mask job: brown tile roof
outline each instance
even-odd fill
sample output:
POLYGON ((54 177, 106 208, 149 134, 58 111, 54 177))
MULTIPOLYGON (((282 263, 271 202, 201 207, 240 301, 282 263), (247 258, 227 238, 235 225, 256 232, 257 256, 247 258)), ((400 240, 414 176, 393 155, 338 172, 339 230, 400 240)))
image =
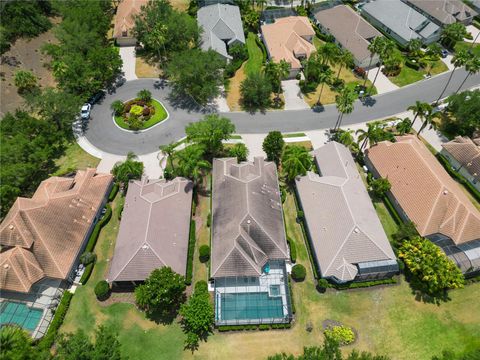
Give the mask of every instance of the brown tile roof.
POLYGON ((175 272, 184 275, 186 270, 193 185, 191 181, 183 178, 176 178, 172 181, 160 180, 149 180, 145 177, 140 181, 133 181, 129 185, 114 253, 109 272, 108 281, 138 281, 145 280, 154 269, 169 265, 175 272))
POLYGON ((26 249, 19 246, 15 246, 0 253, 0 285, 1 289, 22 292, 28 292, 32 284, 43 278, 45 275, 41 267, 38 263, 33 253, 26 249))
POLYGON ((261 276, 263 266, 271 259, 286 259, 288 254, 276 168, 274 162, 264 162, 264 158, 256 157, 253 163, 249 162, 238 164, 236 158, 213 159, 212 231, 211 277, 246 276, 261 276))
POLYGON ((339 5, 332 8, 320 11, 315 14, 315 17, 320 24, 332 34, 335 38, 345 49, 349 50, 358 61, 363 61, 371 56, 368 47, 372 39, 383 35, 365 20, 357 13, 349 7, 344 5, 339 5))
POLYGON ((301 56, 309 57, 311 53, 316 51, 315 46, 302 37, 313 36, 315 33, 307 17, 297 16, 291 16, 283 18, 276 19, 275 23, 263 25, 261 27, 262 34, 271 57, 276 61, 284 60, 290 63, 292 69, 300 69, 302 66, 298 57, 301 56))
POLYGON ((128 37, 130 38, 134 36, 131 32, 135 24, 134 20, 134 16, 140 12, 142 6, 145 6, 148 2, 148 0, 123 0, 118 6, 115 19, 113 38, 128 37), (123 36, 123 32, 127 32, 127 36, 123 36))
POLYGON ((460 0, 408 0, 406 1, 437 20, 438 21, 443 24, 451 24, 459 21, 461 22, 478 15, 476 11, 471 8, 460 0))
POLYGON ((476 179, 480 182, 480 145, 477 145, 474 141, 467 137, 458 137, 453 140, 447 143, 442 145, 445 150, 449 153, 476 179))
POLYGON ((336 142, 331 142, 314 151, 315 159, 322 176, 310 172, 305 176, 296 179, 296 185, 309 231, 316 259, 321 271, 322 277, 334 277, 341 281, 352 281, 358 273, 357 264, 372 261, 392 260, 396 259, 388 240, 349 150, 344 146, 336 142))
MULTIPOLYGON (((112 180, 112 176, 107 174, 96 174, 96 169, 88 169, 84 171, 78 171, 74 178, 52 177, 42 182, 31 199, 23 198, 18 198, 0 226, 0 245, 6 250, 11 247, 20 247, 32 253, 43 272, 45 277, 65 279, 69 274, 87 233, 91 226, 112 180)), ((20 284, 11 287, 11 289, 18 288, 20 284)))
POLYGON ((383 142, 367 150, 367 157, 381 176, 389 179, 391 186, 391 192, 410 220, 414 222, 420 235, 425 236, 440 233, 450 237, 456 245, 480 238, 480 213, 474 206, 459 186, 448 174, 437 160, 415 136, 397 137, 397 143, 383 142))

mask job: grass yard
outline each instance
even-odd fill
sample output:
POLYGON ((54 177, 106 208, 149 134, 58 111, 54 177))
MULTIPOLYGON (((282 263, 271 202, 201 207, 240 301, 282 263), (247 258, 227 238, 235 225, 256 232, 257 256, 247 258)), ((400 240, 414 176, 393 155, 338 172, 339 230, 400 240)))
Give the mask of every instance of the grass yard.
POLYGON ((162 75, 162 70, 158 68, 158 66, 151 64, 144 59, 143 57, 139 56, 136 57, 135 72, 137 77, 140 78, 157 78, 162 75))
POLYGON ((313 150, 313 146, 311 142, 312 141, 298 141, 296 142, 286 142, 285 146, 298 146, 303 147, 309 151, 311 151, 313 150))
POLYGON ((189 1, 190 0, 170 0, 170 2, 173 8, 178 9, 176 10, 184 11, 188 9, 189 1))
POLYGON ((199 246, 206 245, 210 246, 210 229, 207 225, 207 221, 210 210, 210 176, 203 179, 205 186, 198 191, 198 203, 195 216, 196 226, 196 240, 193 266, 193 284, 201 280, 208 281, 208 274, 209 262, 203 263, 199 262, 199 246))
POLYGON ((304 133, 289 133, 287 134, 282 134, 282 137, 285 138, 291 138, 300 137, 304 137, 307 135, 304 133))
MULTIPOLYGON (((161 103, 154 99, 152 99, 152 103, 155 110, 155 114, 149 119, 142 124, 140 130, 144 130, 149 128, 163 121, 167 118, 167 112, 161 103)), ((127 130, 131 130, 130 125, 125 120, 122 116, 114 116, 116 124, 122 128, 127 130)))
POLYGON ((235 76, 230 79, 229 87, 226 99, 227 100, 227 104, 231 111, 241 111, 242 109, 240 105, 240 100, 241 96, 240 91, 240 86, 242 82, 246 77, 244 69, 246 64, 245 62, 237 71, 235 74, 235 76))
POLYGON ((257 45, 256 39, 258 38, 256 34, 249 32, 247 36, 246 43, 247 48, 249 57, 245 64, 244 70, 246 75, 258 73, 262 70, 264 60, 263 55, 262 49, 257 45))
MULTIPOLYGON (((465 42, 458 42, 455 46, 455 52, 457 52, 462 49, 467 50, 467 51, 471 49, 471 43, 465 42)), ((480 44, 475 44, 472 49, 473 53, 479 56, 480 56, 480 44)))
POLYGON ((97 167, 100 161, 101 160, 97 158, 84 151, 76 142, 71 142, 67 147, 63 156, 62 156, 54 161, 58 169, 51 175, 57 176, 61 176, 73 171, 80 169, 85 169, 89 167, 97 167))
MULTIPOLYGON (((391 82, 400 87, 419 81, 424 79, 424 77, 428 72, 426 69, 416 70, 404 65, 399 75, 390 77, 388 77, 391 82)), ((448 67, 440 60, 431 62, 430 74, 433 76, 443 72, 448 71, 448 67)))

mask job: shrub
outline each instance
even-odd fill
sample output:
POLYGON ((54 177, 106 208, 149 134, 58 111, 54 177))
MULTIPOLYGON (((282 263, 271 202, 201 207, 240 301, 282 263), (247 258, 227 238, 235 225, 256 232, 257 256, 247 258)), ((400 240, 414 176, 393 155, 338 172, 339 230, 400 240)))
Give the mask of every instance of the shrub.
POLYGON ((324 336, 336 341, 339 345, 347 345, 353 343, 355 340, 355 335, 353 331, 350 327, 345 326, 341 325, 343 326, 334 326, 330 327, 324 331, 324 336))
POLYGON ((202 245, 199 249, 199 258, 202 263, 207 262, 210 258, 210 247, 207 245, 202 245))
POLYGON ((287 240, 290 250, 290 258, 293 264, 294 262, 295 264, 297 257, 297 255, 295 243, 291 238, 287 238, 287 240))
POLYGON ((143 107, 138 105, 133 105, 130 110, 129 113, 134 116, 138 116, 142 115, 143 111, 143 107))
POLYGON ((259 326, 259 330, 263 331, 268 330, 270 329, 270 325, 264 324, 260 324, 259 326))
POLYGON ((360 67, 355 67, 354 69, 354 73, 356 74, 363 79, 365 78, 366 74, 366 70, 364 68, 360 67))
POLYGON ((145 102, 147 102, 151 101, 152 97, 152 95, 150 91, 146 89, 142 89, 144 90, 140 90, 137 94, 137 97, 145 102))
POLYGON ((143 109, 142 115, 145 117, 145 116, 149 116, 150 114, 150 108, 146 107, 143 109))
POLYGON ((291 304, 291 308, 292 314, 294 314, 296 313, 296 309, 294 301, 293 292, 291 282, 291 276, 289 276, 288 279, 288 287, 290 296, 291 304))
POLYGON ((344 290, 360 288, 364 288, 376 286, 381 285, 385 285, 396 284, 397 282, 395 278, 391 278, 389 279, 385 279, 369 281, 357 282, 352 282, 341 284, 332 283, 328 283, 328 287, 330 287, 334 288, 338 290, 344 290))
POLYGON ((297 264, 293 266, 291 275, 294 280, 300 282, 304 280, 306 276, 306 270, 304 266, 300 264, 297 264))
POLYGON ((80 257, 80 261, 83 265, 87 265, 95 262, 96 260, 96 254, 91 252, 84 252, 80 257))
POLYGON ((209 213, 207 217, 207 227, 210 227, 211 225, 211 213, 209 213))
POLYGON ((329 286, 330 288, 330 286, 329 282, 325 279, 323 278, 319 278, 317 282, 317 290, 322 293, 324 293, 329 286))
POLYGON ((298 210, 297 215, 297 219, 299 220, 303 220, 304 218, 304 212, 302 210, 298 210))
POLYGON ((101 280, 95 285, 94 292, 98 300, 102 301, 108 298, 109 292, 110 294, 110 288, 108 282, 104 280, 101 280))
POLYGON ((29 71, 24 70, 20 70, 15 72, 14 79, 14 83, 17 88, 19 93, 23 93, 29 91, 30 91, 37 87, 37 79, 33 73, 29 71))
POLYGON ((110 202, 114 200, 118 192, 119 188, 119 187, 118 183, 114 183, 113 187, 112 188, 108 197, 108 201, 110 202))
POLYGON ((83 285, 85 285, 91 275, 95 263, 91 263, 87 265, 86 266, 84 272, 81 277, 79 282, 83 285))
POLYGON ((112 102, 110 107, 113 112, 114 112, 116 116, 120 116, 125 110, 125 107, 122 101, 120 100, 114 100, 116 101, 112 102))
POLYGON ((195 220, 191 220, 190 227, 189 239, 187 263, 187 268, 185 282, 188 285, 190 285, 192 281, 193 271, 193 259, 196 239, 195 238, 195 233, 196 229, 195 220))
POLYGON ((89 240, 85 249, 85 252, 93 252, 93 251, 101 229, 105 224, 107 224, 110 219, 112 214, 112 210, 110 205, 108 203, 106 206, 107 211, 106 212, 103 216, 97 223, 94 228, 90 236, 89 240))

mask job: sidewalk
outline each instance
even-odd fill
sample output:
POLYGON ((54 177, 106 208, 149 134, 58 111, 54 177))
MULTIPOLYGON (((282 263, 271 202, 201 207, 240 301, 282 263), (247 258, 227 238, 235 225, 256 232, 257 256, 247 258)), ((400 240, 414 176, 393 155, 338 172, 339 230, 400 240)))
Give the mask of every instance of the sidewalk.
MULTIPOLYGON (((380 94, 386 93, 398 89, 399 87, 391 82, 388 78, 388 77, 384 75, 382 71, 379 71, 377 78, 375 82, 375 86, 377 90, 377 93, 380 94)), ((368 79, 373 83, 374 80, 378 70, 378 67, 376 67, 369 70, 368 75, 368 79)))

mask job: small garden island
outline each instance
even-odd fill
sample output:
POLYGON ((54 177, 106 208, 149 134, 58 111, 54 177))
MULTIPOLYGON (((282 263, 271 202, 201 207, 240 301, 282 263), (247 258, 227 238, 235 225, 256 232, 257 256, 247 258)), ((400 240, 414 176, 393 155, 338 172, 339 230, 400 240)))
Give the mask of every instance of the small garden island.
POLYGON ((114 121, 121 128, 134 131, 143 130, 147 129, 164 120, 168 117, 167 111, 160 102, 152 98, 151 92, 145 89, 143 89, 137 93, 137 98, 123 102, 120 100, 116 100, 110 105, 114 113, 114 121))

